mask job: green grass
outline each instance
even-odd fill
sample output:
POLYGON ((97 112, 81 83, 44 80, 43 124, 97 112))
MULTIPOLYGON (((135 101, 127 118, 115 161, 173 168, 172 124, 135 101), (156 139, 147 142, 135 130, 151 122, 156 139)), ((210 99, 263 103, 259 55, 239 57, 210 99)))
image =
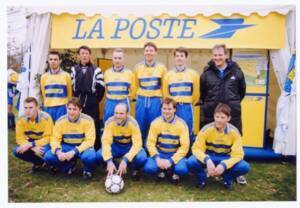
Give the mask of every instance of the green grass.
POLYGON ((104 188, 105 171, 99 167, 96 171, 91 181, 84 181, 81 176, 80 165, 75 172, 70 178, 61 174, 53 176, 45 171, 33 174, 29 173, 32 165, 15 158, 12 154, 12 150, 15 145, 15 133, 9 130, 9 147, 8 151, 9 157, 9 202, 129 202, 127 201, 135 202, 146 201, 151 202, 155 201, 162 202, 220 201, 292 201, 296 200, 296 166, 288 163, 265 163, 251 162, 251 171, 247 176, 248 185, 244 186, 236 184, 231 192, 225 190, 220 182, 210 180, 205 190, 201 191, 195 187, 195 176, 189 176, 182 178, 182 182, 176 186, 166 182, 156 182, 154 177, 143 175, 143 179, 139 182, 132 181, 129 176, 125 177, 125 188, 123 192, 117 195, 112 195, 107 193, 104 188))

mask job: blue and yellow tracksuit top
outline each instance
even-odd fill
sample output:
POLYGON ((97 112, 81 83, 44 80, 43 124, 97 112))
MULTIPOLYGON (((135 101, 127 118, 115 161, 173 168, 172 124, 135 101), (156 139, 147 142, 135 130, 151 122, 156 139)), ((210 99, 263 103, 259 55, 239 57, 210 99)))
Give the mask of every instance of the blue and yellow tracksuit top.
POLYGON ((35 146, 43 146, 47 144, 49 144, 51 135, 52 135, 53 126, 53 122, 51 116, 45 112, 41 111, 38 111, 38 115, 34 121, 32 121, 27 117, 24 115, 20 116, 18 119, 16 127, 16 143, 19 145, 23 145, 29 142, 30 142, 35 146))
POLYGON ((146 97, 161 97, 163 96, 162 87, 163 78, 167 70, 165 66, 163 64, 155 62, 152 66, 148 66, 145 62, 141 62, 136 65, 134 69, 134 72, 136 80, 136 89, 137 87, 136 95, 138 95, 146 97))
POLYGON ((138 124, 134 118, 128 115, 126 121, 121 125, 116 124, 113 117, 112 117, 106 121, 105 126, 102 138, 102 144, 103 158, 106 162, 112 159, 112 147, 111 149, 112 144, 115 144, 121 146, 131 146, 131 147, 128 153, 123 156, 126 162, 128 160, 130 163, 139 152, 142 148, 142 140, 140 130, 138 124))
POLYGON ((95 138, 95 131, 94 120, 89 116, 80 112, 80 115, 76 121, 70 121, 67 114, 63 116, 56 121, 50 143, 52 152, 54 155, 58 149, 61 149, 61 144, 63 143, 73 145, 75 145, 74 150, 76 154, 78 154, 94 146, 95 138))
POLYGON ((40 82, 41 90, 41 92, 43 99, 44 106, 49 107, 64 105, 71 99, 72 95, 72 91, 71 78, 69 74, 59 69, 58 73, 53 74, 50 69, 47 73, 46 73, 42 75, 40 82))
POLYGON ((183 103, 189 103, 194 104, 198 102, 199 98, 199 76, 195 70, 188 68, 187 68, 182 71, 178 71, 175 69, 170 70, 164 77, 163 85, 163 89, 164 97, 169 97, 173 98, 176 102, 183 103))
POLYGON ((114 68, 109 68, 111 69, 106 70, 104 74, 104 80, 106 88, 106 98, 112 99, 115 100, 122 100, 128 98, 132 99, 134 98, 135 90, 135 79, 134 75, 132 71, 126 68, 124 68, 120 71, 115 71, 114 68))
POLYGON ((244 155, 241 136, 237 128, 232 125, 228 123, 225 128, 224 132, 220 132, 216 129, 214 121, 212 123, 205 125, 198 134, 196 139, 192 147, 192 152, 195 157, 204 164, 209 159, 209 155, 206 153, 210 153, 218 155, 227 155, 231 157, 220 162, 226 169, 230 168, 238 162, 243 159, 244 155))
POLYGON ((189 136, 188 127, 182 119, 175 115, 173 119, 169 122, 165 121, 163 117, 161 116, 155 119, 151 124, 148 136, 147 143, 147 147, 150 157, 155 157, 159 155, 159 153, 170 154, 173 164, 177 164, 180 160, 186 156, 189 150, 190 141, 189 136))

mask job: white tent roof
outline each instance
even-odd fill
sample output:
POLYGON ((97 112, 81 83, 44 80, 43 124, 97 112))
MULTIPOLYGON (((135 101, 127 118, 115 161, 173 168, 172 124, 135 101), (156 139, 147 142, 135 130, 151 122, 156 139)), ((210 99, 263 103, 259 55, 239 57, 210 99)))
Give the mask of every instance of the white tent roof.
POLYGON ((276 12, 285 15, 290 11, 295 9, 295 6, 291 5, 240 5, 235 5, 170 5, 111 5, 83 7, 76 6, 44 7, 27 7, 28 15, 35 14, 51 13, 58 14, 66 13, 75 14, 83 13, 87 16, 92 16, 96 14, 100 14, 104 16, 110 16, 116 14, 119 16, 126 16, 130 15, 141 16, 158 16, 164 13, 168 14, 171 16, 177 16, 180 14, 184 14, 190 16, 194 16, 199 14, 203 14, 205 16, 210 16, 218 13, 224 16, 230 16, 235 13, 241 14, 245 16, 249 16, 253 13, 257 13, 261 16, 265 16, 272 12, 276 12))

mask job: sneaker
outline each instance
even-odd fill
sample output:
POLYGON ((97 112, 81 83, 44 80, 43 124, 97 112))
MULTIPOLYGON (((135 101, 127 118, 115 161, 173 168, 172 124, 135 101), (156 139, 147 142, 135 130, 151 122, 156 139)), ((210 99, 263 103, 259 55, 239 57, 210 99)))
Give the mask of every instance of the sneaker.
POLYGON ((71 166, 67 171, 67 173, 66 171, 67 175, 72 175, 75 169, 76 164, 76 160, 74 161, 72 161, 71 166))
POLYGON ((205 182, 201 182, 203 183, 200 183, 196 186, 201 190, 203 190, 205 188, 206 184, 205 182))
POLYGON ((179 183, 179 179, 180 179, 179 175, 175 174, 173 174, 171 178, 171 183, 177 185, 179 183))
POLYGON ((160 172, 157 176, 157 180, 159 181, 163 180, 166 176, 165 172, 161 171, 163 172, 160 172))
POLYGON ((49 169, 49 171, 51 175, 55 175, 58 171, 58 169, 56 167, 52 166, 50 166, 49 169))
POLYGON ((87 180, 92 178, 92 173, 88 171, 83 171, 83 179, 87 180))
POLYGON ((139 181, 141 179, 141 175, 140 171, 137 170, 133 171, 133 172, 131 176, 134 181, 139 181))
POLYGON ((41 171, 42 167, 42 165, 38 165, 34 164, 31 169, 30 172, 31 173, 36 173, 41 171))
POLYGON ((246 180, 245 176, 241 175, 242 176, 238 176, 236 179, 237 183, 242 185, 246 185, 247 184, 247 180, 246 180))
POLYGON ((224 187, 229 191, 231 191, 233 188, 233 183, 225 182, 224 183, 224 187))

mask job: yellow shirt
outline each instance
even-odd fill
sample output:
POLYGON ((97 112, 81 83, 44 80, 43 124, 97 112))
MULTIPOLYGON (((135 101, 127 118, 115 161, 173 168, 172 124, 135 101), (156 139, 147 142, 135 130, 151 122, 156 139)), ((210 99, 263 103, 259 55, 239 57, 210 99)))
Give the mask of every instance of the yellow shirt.
POLYGON ((136 65, 134 69, 134 74, 135 74, 137 90, 136 94, 141 96, 152 97, 162 97, 162 83, 163 77, 167 71, 166 67, 163 64, 155 62, 156 63, 152 66, 147 66, 144 61, 136 65))
POLYGON ((72 93, 71 78, 69 74, 59 69, 59 70, 56 74, 52 74, 50 70, 46 73, 42 75, 40 82, 41 88, 41 93, 43 98, 44 104, 44 106, 49 107, 64 105, 71 99, 72 95, 72 93))
POLYGON ((107 70, 106 70, 104 74, 104 80, 106 88, 106 97, 110 99, 118 100, 122 100, 127 98, 129 97, 132 99, 134 97, 135 89, 135 79, 134 75, 132 71, 126 68, 125 68, 118 72, 113 70, 115 69, 111 68, 107 70))
POLYGON ((75 152, 80 153, 94 146, 95 138, 95 131, 94 120, 89 116, 85 114, 81 113, 78 119, 73 122, 68 119, 68 115, 63 116, 56 121, 50 143, 53 154, 56 150, 61 148, 61 143, 71 144, 76 145, 75 152))
POLYGON ((220 132, 215 128, 215 124, 213 121, 212 123, 205 125, 198 134, 196 139, 192 147, 192 152, 195 157, 203 163, 206 163, 207 159, 209 159, 209 155, 205 153, 208 151, 217 154, 225 155, 229 155, 230 158, 222 161, 228 170, 230 168, 238 162, 243 159, 244 153, 242 145, 242 141, 241 136, 237 128, 232 125, 228 123, 225 128, 224 132, 220 132))
POLYGON ((183 120, 176 116, 174 118, 171 122, 166 122, 161 115, 151 123, 147 141, 147 146, 150 157, 154 157, 160 153, 173 154, 171 158, 176 165, 182 158, 186 156, 189 150, 190 141, 189 136, 188 128, 183 120))
POLYGON ((187 67, 184 71, 180 72, 179 72, 174 69, 170 71, 164 76, 163 89, 164 93, 164 97, 171 97, 177 102, 194 104, 198 102, 199 98, 199 81, 200 77, 199 76, 195 71, 195 70, 188 68, 187 67))
POLYGON ((117 125, 112 116, 105 124, 105 126, 102 138, 102 145, 103 157, 104 161, 107 161, 113 158, 112 157, 111 147, 113 143, 123 145, 131 145, 131 147, 128 153, 123 156, 126 158, 130 163, 133 159, 138 153, 142 148, 142 140, 140 130, 138 125, 136 121, 133 117, 129 116, 128 115, 126 122, 122 125, 117 125))
POLYGON ((53 122, 51 116, 45 112, 39 110, 38 115, 34 121, 32 121, 24 115, 19 118, 16 125, 16 143, 19 145, 23 145, 29 142, 33 142, 33 144, 39 146, 43 146, 49 143, 52 132, 53 126, 53 122))

